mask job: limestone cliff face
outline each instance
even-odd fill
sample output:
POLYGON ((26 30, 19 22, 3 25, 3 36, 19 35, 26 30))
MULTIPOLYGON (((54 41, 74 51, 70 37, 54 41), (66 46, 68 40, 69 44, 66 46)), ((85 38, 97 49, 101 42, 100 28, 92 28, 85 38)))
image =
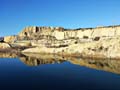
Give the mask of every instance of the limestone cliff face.
POLYGON ((56 38, 58 40, 68 39, 73 38, 85 39, 88 38, 90 39, 91 38, 93 39, 97 37, 103 38, 119 36, 120 34, 120 26, 108 26, 104 27, 88 28, 84 28, 69 30, 71 29, 65 29, 61 27, 39 27, 33 26, 35 27, 26 27, 19 35, 19 36, 28 38, 29 39, 37 39, 41 37, 44 37, 49 38, 50 36, 56 38))
POLYGON ((61 27, 39 27, 33 26, 35 27, 27 27, 18 35, 21 37, 31 39, 37 39, 46 38, 53 37, 57 39, 63 39, 64 35, 65 34, 61 32, 65 29, 61 27))

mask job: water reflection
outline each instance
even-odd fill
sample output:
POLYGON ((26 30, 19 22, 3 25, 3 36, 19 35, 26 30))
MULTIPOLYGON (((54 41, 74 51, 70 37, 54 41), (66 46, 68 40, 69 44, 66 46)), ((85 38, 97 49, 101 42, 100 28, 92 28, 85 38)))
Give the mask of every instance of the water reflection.
POLYGON ((90 68, 97 69, 97 70, 101 70, 114 73, 116 74, 120 74, 120 60, 111 60, 105 59, 107 60, 103 59, 105 60, 100 59, 96 60, 92 59, 85 59, 74 57, 75 58, 71 57, 65 57, 54 55, 37 54, 23 54, 25 55, 21 54, 23 55, 19 54, 18 55, 14 54, 6 54, 8 53, 2 54, 0 52, 0 57, 14 58, 15 56, 15 58, 18 57, 19 59, 20 60, 28 66, 37 66, 47 64, 53 64, 55 63, 60 64, 64 62, 70 62, 72 64, 83 66, 90 68))
POLYGON ((19 56, 19 59, 24 63, 29 66, 37 66, 45 64, 53 64, 58 63, 59 64, 64 62, 67 60, 62 59, 64 58, 53 56, 55 55, 49 55, 35 54, 26 54, 19 56))
POLYGON ((24 54, 24 57, 19 57, 21 61, 25 63, 26 65, 31 66, 37 66, 43 64, 48 64, 61 63, 67 61, 71 63, 72 64, 83 66, 99 70, 102 70, 118 74, 120 74, 120 60, 112 60, 108 59, 110 60, 106 59, 107 60, 103 59, 104 60, 100 59, 95 60, 93 59, 86 59, 69 57, 65 57, 54 55, 48 55, 32 54, 24 54))

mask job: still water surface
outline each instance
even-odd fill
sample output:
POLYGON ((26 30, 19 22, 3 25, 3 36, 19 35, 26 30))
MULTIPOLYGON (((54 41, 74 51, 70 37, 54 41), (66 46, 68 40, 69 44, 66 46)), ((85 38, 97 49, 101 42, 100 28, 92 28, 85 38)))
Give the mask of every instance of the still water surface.
POLYGON ((89 90, 120 90, 120 82, 119 65, 116 65, 118 69, 117 71, 116 68, 111 70, 112 67, 110 67, 110 70, 106 67, 101 64, 98 68, 94 65, 93 64, 100 65, 97 63, 92 63, 94 69, 90 68, 89 64, 87 62, 86 66, 82 63, 81 65, 77 64, 74 63, 74 64, 69 61, 64 60, 58 63, 57 61, 53 63, 54 62, 45 61, 47 62, 39 61, 41 62, 35 61, 33 58, 30 62, 31 59, 25 58, 27 59, 21 58, 11 58, 13 59, 7 58, 0 58, 0 90, 6 90, 4 89, 15 90, 19 90, 17 89, 24 90, 47 90, 89 90), (34 63, 32 64, 31 62, 32 62, 34 63), (101 68, 102 65, 103 68, 101 68))

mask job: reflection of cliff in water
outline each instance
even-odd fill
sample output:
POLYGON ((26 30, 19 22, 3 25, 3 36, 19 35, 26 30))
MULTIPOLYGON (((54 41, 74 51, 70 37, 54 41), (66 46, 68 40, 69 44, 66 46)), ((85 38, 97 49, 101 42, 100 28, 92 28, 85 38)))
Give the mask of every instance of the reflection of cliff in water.
POLYGON ((103 59, 105 60, 97 59, 99 60, 89 59, 74 58, 72 57, 66 57, 51 55, 43 55, 37 54, 39 55, 35 54, 26 54, 25 56, 27 57, 20 57, 20 61, 21 60, 26 64, 30 66, 36 66, 42 64, 48 64, 61 63, 66 61, 76 65, 84 66, 90 68, 96 69, 98 70, 102 70, 118 74, 120 74, 120 60, 110 60, 106 59, 108 60, 103 59))
POLYGON ((53 55, 47 55, 33 54, 27 54, 29 55, 25 54, 27 55, 23 55, 18 58, 24 63, 29 66, 36 66, 44 64, 55 64, 55 63, 59 64, 65 62, 65 60, 61 58, 57 57, 56 57, 53 55))
POLYGON ((18 55, 14 53, 1 53, 0 51, 0 58, 16 58, 20 55, 18 55))
POLYGON ((48 55, 42 54, 30 54, 20 55, 22 54, 17 55, 13 53, 14 54, 8 53, 8 54, 6 53, 2 54, 1 52, 0 55, 1 59, 2 57, 6 58, 4 57, 9 58, 14 58, 18 57, 22 62, 29 66, 36 66, 46 64, 53 64, 57 63, 58 64, 62 63, 66 61, 76 65, 84 66, 89 68, 98 69, 96 70, 101 70, 114 73, 119 74, 120 74, 120 60, 111 60, 105 59, 107 60, 103 59, 105 60, 97 59, 99 60, 89 59, 85 59, 69 57, 65 57, 54 55, 50 55, 46 54, 48 55))
POLYGON ((100 59, 96 60, 92 59, 74 59, 72 60, 71 58, 70 62, 73 64, 74 64, 87 67, 89 68, 98 69, 96 70, 101 70, 114 73, 119 74, 120 74, 120 60, 112 60, 108 59, 110 60, 106 59, 102 60, 100 59))

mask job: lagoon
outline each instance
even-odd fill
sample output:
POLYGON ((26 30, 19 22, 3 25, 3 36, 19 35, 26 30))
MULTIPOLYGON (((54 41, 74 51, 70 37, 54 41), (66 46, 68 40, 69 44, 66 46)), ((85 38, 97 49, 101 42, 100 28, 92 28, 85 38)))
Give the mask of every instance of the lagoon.
POLYGON ((77 60, 63 57, 62 56, 60 60, 60 57, 53 58, 52 56, 47 56, 50 58, 45 58, 43 55, 38 58, 38 55, 35 55, 34 59, 33 57, 23 56, 16 58, 0 58, 0 86, 1 90, 9 89, 10 90, 19 90, 17 89, 24 90, 37 90, 35 89, 44 90, 120 90, 120 65, 119 63, 120 61, 111 60, 110 63, 106 63, 109 62, 106 60, 83 60, 79 58, 77 58, 77 60), (114 64, 112 66, 111 63, 114 64))

